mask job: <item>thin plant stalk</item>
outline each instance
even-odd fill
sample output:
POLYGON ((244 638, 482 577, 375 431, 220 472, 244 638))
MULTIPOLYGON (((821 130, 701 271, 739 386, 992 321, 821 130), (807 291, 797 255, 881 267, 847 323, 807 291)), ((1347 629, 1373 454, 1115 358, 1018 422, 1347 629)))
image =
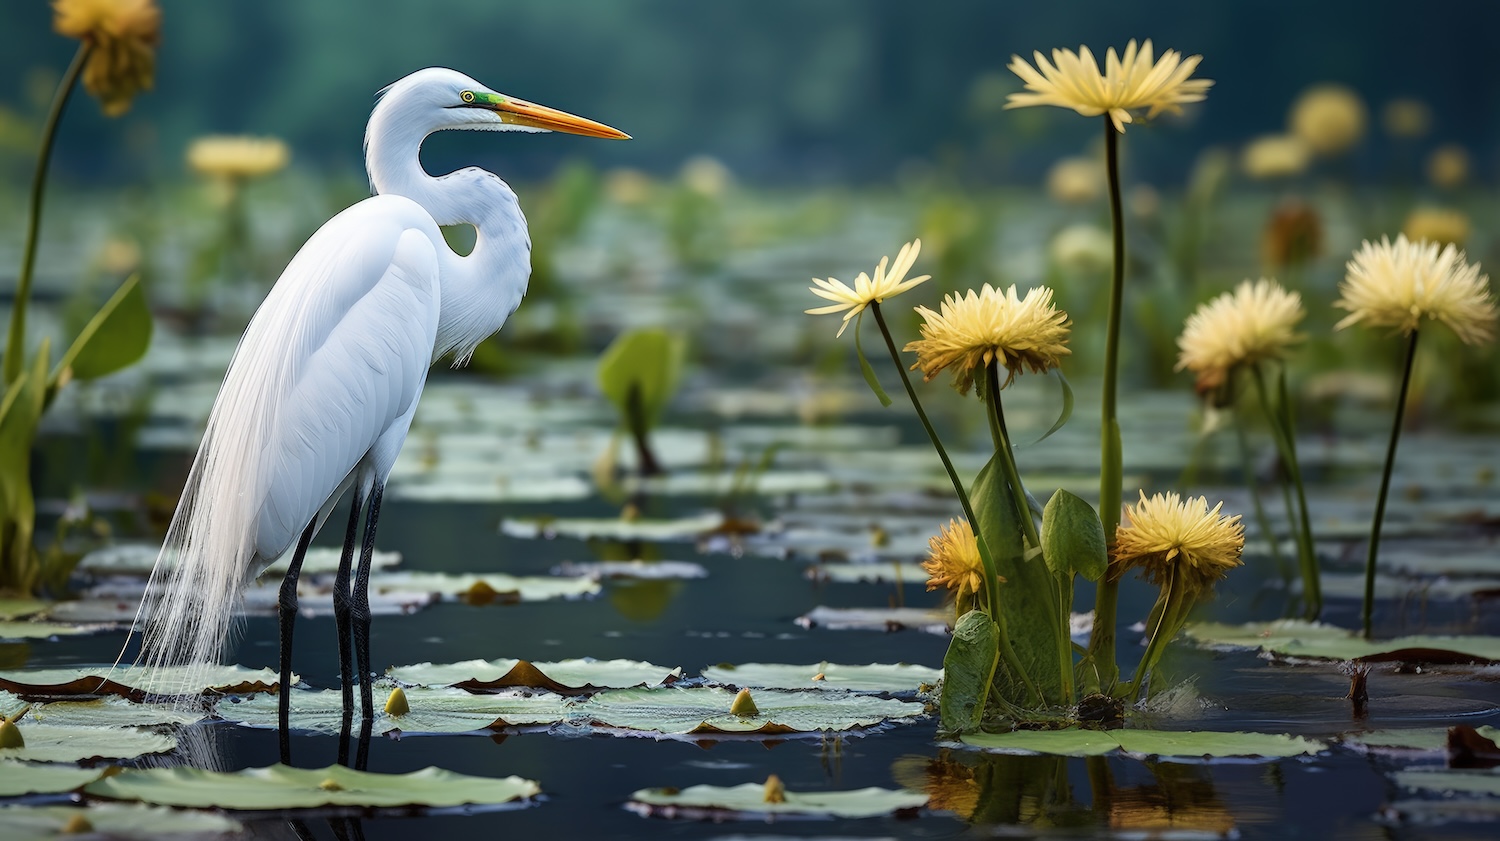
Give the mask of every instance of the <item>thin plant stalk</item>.
POLYGON ((1414 329, 1410 335, 1404 362, 1402 379, 1396 404, 1394 420, 1375 508, 1366 564, 1364 594, 1361 617, 1363 636, 1367 639, 1372 638, 1375 571, 1381 531, 1399 438, 1402 427, 1418 340, 1418 331, 1414 329))
POLYGON ((1310 516, 1300 467, 1295 448, 1295 438, 1289 405, 1284 388, 1280 390, 1279 399, 1274 406, 1260 367, 1258 363, 1250 365, 1258 395, 1266 415, 1295 496, 1295 508, 1288 502, 1289 520, 1294 524, 1293 533, 1297 544, 1305 604, 1304 616, 1309 620, 1316 619, 1321 611, 1322 601, 1318 561, 1313 543, 1310 516))
POLYGON ((13 301, 8 335, 3 363, 4 384, 9 385, 19 377, 23 367, 25 322, 35 264, 44 193, 54 141, 61 117, 91 49, 86 42, 79 47, 57 88, 42 128, 41 142, 29 198, 28 220, 23 249, 22 262, 13 301))

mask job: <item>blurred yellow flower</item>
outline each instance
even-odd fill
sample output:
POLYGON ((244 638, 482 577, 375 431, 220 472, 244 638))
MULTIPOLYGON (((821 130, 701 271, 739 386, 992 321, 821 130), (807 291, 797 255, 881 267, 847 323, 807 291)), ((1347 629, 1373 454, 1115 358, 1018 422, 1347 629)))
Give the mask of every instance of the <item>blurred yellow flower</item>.
POLYGON ((110 116, 118 116, 126 112, 136 94, 152 87, 155 61, 154 51, 160 40, 160 11, 153 0, 54 0, 54 29, 60 34, 80 40, 90 49, 82 76, 85 89, 99 100, 105 113, 110 116))
POLYGON ((872 302, 878 303, 902 293, 929 279, 929 274, 909 279, 904 278, 920 254, 922 240, 918 239, 904 245, 887 272, 887 257, 882 257, 875 270, 873 280, 863 272, 856 277, 853 288, 831 277, 826 280, 813 278, 814 286, 808 289, 818 296, 836 303, 804 311, 808 314, 818 315, 845 312, 837 337, 841 336, 851 320, 872 302))
POLYGON ((270 137, 212 135, 195 139, 189 146, 185 155, 188 167, 202 175, 236 181, 262 177, 283 169, 289 161, 290 153, 284 141, 270 137))
POLYGON ((1466 264, 1464 253, 1452 245, 1442 246, 1432 242, 1414 243, 1402 234, 1392 243, 1384 237, 1378 245, 1365 241, 1346 266, 1346 276, 1340 285, 1341 297, 1333 305, 1351 312, 1335 326, 1336 330, 1361 322, 1371 327, 1391 327, 1406 335, 1418 329, 1423 319, 1436 319, 1448 325, 1463 342, 1474 345, 1493 340, 1497 307, 1488 287, 1488 276, 1480 274, 1480 266, 1466 264))
POLYGON ((1388 102, 1382 110, 1382 123, 1387 133, 1393 137, 1416 139, 1425 136, 1430 129, 1432 116, 1430 108, 1423 101, 1413 98, 1398 98, 1388 102))
POLYGON ((1117 577, 1129 568, 1140 567, 1151 582, 1159 585, 1169 581, 1174 573, 1180 574, 1187 591, 1195 594, 1207 589, 1241 563, 1244 537, 1240 514, 1227 518, 1220 515, 1223 502, 1208 510, 1205 497, 1183 499, 1176 493, 1156 494, 1149 498, 1141 490, 1139 504, 1126 506, 1126 522, 1118 526, 1112 554, 1111 574, 1117 577))
POLYGON ((929 539, 929 557, 921 563, 928 576, 927 591, 944 587, 955 591, 960 602, 965 596, 976 595, 982 591, 984 572, 976 538, 967 520, 952 519, 947 526, 942 527, 939 534, 929 539))
POLYGON ((942 299, 940 313, 920 306, 915 309, 925 319, 920 329, 923 339, 908 343, 903 350, 916 353, 919 359, 912 369, 920 368, 928 382, 944 369, 953 367, 954 387, 967 394, 977 374, 993 361, 998 361, 1009 370, 1002 389, 1025 367, 1038 374, 1060 365, 1060 358, 1072 352, 1067 347, 1070 323, 1066 314, 1052 305, 1053 290, 1035 286, 1020 299, 1013 284, 1002 292, 986 283, 977 294, 972 288, 964 295, 953 293, 942 299))
POLYGON ((1470 221, 1467 215, 1457 210, 1427 206, 1419 206, 1411 211, 1403 226, 1403 233, 1408 240, 1415 242, 1427 241, 1443 245, 1451 244, 1460 247, 1464 245, 1471 231, 1470 221))
POLYGON ((1113 259, 1113 244, 1111 232, 1088 222, 1069 226, 1058 232, 1050 242, 1049 253, 1054 263, 1062 269, 1074 272, 1103 272, 1111 267, 1113 259))
POLYGON ((1104 165, 1099 161, 1084 157, 1068 157, 1056 161, 1048 171, 1046 178, 1046 190, 1051 198, 1062 204, 1090 204, 1099 200, 1104 194, 1106 185, 1104 165))
POLYGON ((1009 95, 1006 108, 1047 105, 1069 108, 1084 116, 1109 115, 1116 130, 1123 133, 1125 124, 1133 121, 1131 110, 1149 108, 1148 119, 1163 111, 1180 112, 1182 104, 1202 101, 1213 81, 1189 78, 1202 59, 1199 54, 1184 59, 1179 51, 1167 50, 1154 62, 1152 42, 1149 38, 1138 48, 1133 38, 1126 47, 1122 58, 1112 47, 1107 50, 1105 71, 1101 74, 1097 61, 1086 45, 1076 53, 1067 49, 1053 49, 1051 63, 1038 51, 1034 53, 1035 69, 1019 56, 1013 56, 1008 68, 1024 81, 1026 91, 1009 95))
POLYGON ((620 205, 641 205, 649 200, 653 189, 652 177, 639 170, 624 167, 613 169, 606 173, 604 180, 604 192, 611 202, 620 205))
POLYGON ((1262 278, 1256 281, 1244 280, 1232 291, 1220 295, 1200 307, 1188 318, 1183 332, 1177 341, 1181 352, 1175 370, 1189 369, 1198 375, 1198 389, 1203 390, 1225 384, 1232 368, 1269 359, 1281 359, 1292 344, 1305 337, 1295 332, 1295 327, 1305 316, 1299 293, 1282 289, 1274 280, 1262 278))
POLYGON ((1470 156, 1464 148, 1456 144, 1446 144, 1435 149, 1427 159, 1426 170, 1429 181, 1435 186, 1445 189, 1454 189, 1461 186, 1468 180, 1470 171, 1470 156))
POLYGON ((1366 131, 1367 115, 1365 104, 1352 89, 1340 84, 1325 83, 1312 86, 1299 95, 1292 105, 1288 120, 1291 133, 1303 140, 1316 155, 1330 156, 1342 153, 1360 141, 1366 131))
POLYGON ((712 198, 721 197, 727 192, 734 180, 731 172, 722 162, 712 156, 700 155, 688 159, 682 166, 679 174, 683 184, 690 190, 703 196, 712 198))
POLYGON ((1311 151, 1303 140, 1294 135, 1266 135, 1253 140, 1246 145, 1241 156, 1241 167, 1248 176, 1257 179, 1270 179, 1299 175, 1307 169, 1311 156, 1311 151))

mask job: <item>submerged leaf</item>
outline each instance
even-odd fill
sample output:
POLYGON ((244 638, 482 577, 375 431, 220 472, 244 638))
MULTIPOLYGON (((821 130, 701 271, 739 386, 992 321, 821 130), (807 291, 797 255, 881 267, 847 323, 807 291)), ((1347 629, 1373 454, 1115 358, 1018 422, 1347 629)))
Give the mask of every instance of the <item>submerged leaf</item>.
POLYGON ((696 785, 685 789, 665 788, 642 789, 633 794, 629 805, 632 810, 647 816, 661 814, 659 810, 670 809, 670 813, 698 817, 710 814, 716 819, 749 819, 762 820, 769 815, 796 815, 845 819, 871 818, 920 808, 928 802, 928 795, 915 791, 885 789, 872 787, 858 790, 825 792, 796 792, 783 790, 781 801, 768 801, 766 795, 767 785, 762 783, 746 783, 731 787, 696 785))

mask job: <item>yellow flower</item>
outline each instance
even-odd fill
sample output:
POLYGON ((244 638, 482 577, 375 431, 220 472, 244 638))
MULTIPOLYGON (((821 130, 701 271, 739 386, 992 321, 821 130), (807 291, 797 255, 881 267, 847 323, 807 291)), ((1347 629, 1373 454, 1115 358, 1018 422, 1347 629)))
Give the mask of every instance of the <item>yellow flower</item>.
POLYGON ((1220 515, 1222 501, 1210 511, 1204 497, 1183 499, 1176 493, 1156 494, 1149 498, 1141 490, 1139 504, 1126 506, 1126 522, 1118 526, 1112 554, 1111 573, 1115 578, 1131 567, 1141 567, 1151 582, 1159 585, 1169 581, 1174 573, 1182 575, 1187 591, 1198 592, 1207 589, 1241 563, 1244 538, 1240 515, 1226 518, 1220 515))
POLYGON ((1175 370, 1189 369, 1197 374, 1199 390, 1220 386, 1226 381, 1230 370, 1239 365, 1251 364, 1266 359, 1280 359, 1291 345, 1305 337, 1294 332, 1295 326, 1305 315, 1299 294, 1282 288, 1273 280, 1263 278, 1254 282, 1244 280, 1231 292, 1227 292, 1202 305, 1188 318, 1183 332, 1177 342, 1181 352, 1175 370))
POLYGON ((1343 85, 1325 83, 1308 88, 1293 103, 1289 117, 1289 127, 1292 133, 1303 140, 1316 154, 1327 156, 1341 153, 1354 145, 1363 137, 1366 127, 1367 117, 1365 105, 1354 91, 1343 85))
POLYGON ((1104 194, 1106 186, 1104 165, 1100 162, 1086 157, 1068 157, 1056 161, 1048 171, 1046 178, 1046 190, 1054 200, 1064 204, 1090 204, 1100 199, 1104 194))
POLYGON ((1430 108, 1420 100, 1412 98, 1400 98, 1388 102, 1382 112, 1382 122, 1387 133, 1393 137, 1414 139, 1425 136, 1430 128, 1432 116, 1430 108))
POLYGON ((1242 153, 1241 166, 1245 173, 1254 179, 1268 179, 1298 175, 1305 171, 1310 161, 1311 152, 1305 142, 1293 135, 1268 135, 1256 139, 1247 144, 1242 153))
POLYGON ((1433 185, 1445 189, 1453 189, 1461 186, 1468 180, 1470 169, 1470 157, 1464 148, 1456 144, 1446 144, 1435 149, 1428 158, 1426 168, 1428 179, 1433 185))
POLYGON ((60 34, 80 40, 89 46, 90 52, 82 74, 85 89, 99 100, 105 113, 110 116, 119 116, 127 111, 134 96, 141 91, 152 87, 155 61, 154 50, 160 39, 160 11, 153 0, 54 0, 54 28, 60 34))
POLYGON ((1403 234, 1410 240, 1415 242, 1426 241, 1444 245, 1452 244, 1461 248, 1468 238, 1471 228, 1469 219, 1462 211, 1430 206, 1419 206, 1411 211, 1403 225, 1403 234))
POLYGON ((1133 122, 1132 110, 1149 108, 1148 119, 1163 111, 1180 112, 1182 104, 1202 101, 1213 81, 1189 78, 1203 58, 1198 54, 1185 59, 1175 50, 1166 50, 1158 61, 1153 61, 1153 43, 1148 38, 1138 49, 1135 39, 1128 42, 1122 59, 1111 46, 1106 52, 1106 69, 1102 74, 1093 55, 1085 45, 1077 54, 1067 49, 1053 49, 1051 64, 1039 51, 1034 53, 1036 69, 1018 56, 1013 56, 1008 68, 1025 82, 1026 91, 1009 95, 1006 108, 1053 105, 1072 109, 1084 116, 1109 115, 1117 131, 1123 132, 1125 123, 1133 122))
POLYGON ((287 165, 290 155, 286 144, 279 139, 244 136, 206 136, 193 141, 187 149, 186 159, 190 168, 203 175, 232 180, 241 180, 265 176, 280 170, 287 165))
POLYGON ((1466 264, 1464 253, 1452 245, 1443 246, 1430 242, 1413 243, 1401 234, 1393 244, 1384 237, 1378 245, 1365 241, 1346 266, 1346 276, 1340 285, 1341 298, 1333 305, 1351 311, 1334 329, 1361 322, 1372 327, 1391 327, 1406 335, 1416 330, 1424 318, 1443 321, 1468 345, 1493 340, 1496 317, 1495 301, 1488 288, 1488 276, 1480 274, 1480 266, 1466 264))
POLYGON ((1065 270, 1077 272, 1103 272, 1113 264, 1113 243, 1110 231, 1089 223, 1079 223, 1064 228, 1055 235, 1049 245, 1049 256, 1056 265, 1065 270))
POLYGON ((935 536, 929 539, 930 555, 922 564, 929 576, 927 587, 928 591, 942 587, 955 590, 960 597, 981 593, 984 574, 976 538, 967 520, 954 519, 935 536))
POLYGON ((978 293, 971 289, 963 296, 953 292, 942 300, 940 313, 921 306, 915 309, 925 319, 920 328, 923 339, 906 344, 905 351, 918 353, 918 361, 911 368, 920 368, 928 382, 947 367, 954 366, 954 385, 962 393, 967 393, 978 371, 993 361, 1000 361, 1010 372, 1002 386, 1008 385, 1024 366, 1039 374, 1059 365, 1061 357, 1071 352, 1066 346, 1070 324, 1066 313, 1052 306, 1052 289, 1035 286, 1019 299, 1014 284, 1002 292, 986 283, 978 293))
POLYGON ((808 289, 818 296, 836 303, 806 310, 808 314, 830 314, 846 311, 837 336, 841 336, 852 318, 860 313, 870 302, 878 303, 902 293, 929 279, 929 274, 909 279, 905 278, 920 252, 922 242, 918 239, 904 245, 887 271, 887 257, 882 257, 875 270, 873 280, 863 272, 857 275, 853 288, 831 277, 826 280, 813 278, 814 286, 808 289))

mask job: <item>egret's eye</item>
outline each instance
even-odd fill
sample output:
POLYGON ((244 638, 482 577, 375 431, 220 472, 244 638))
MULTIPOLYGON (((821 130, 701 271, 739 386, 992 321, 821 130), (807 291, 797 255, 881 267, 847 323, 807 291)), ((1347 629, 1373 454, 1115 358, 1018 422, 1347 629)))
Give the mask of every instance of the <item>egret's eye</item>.
POLYGON ((474 92, 467 90, 463 90, 460 95, 461 98, 464 103, 474 103, 476 98, 474 92))

